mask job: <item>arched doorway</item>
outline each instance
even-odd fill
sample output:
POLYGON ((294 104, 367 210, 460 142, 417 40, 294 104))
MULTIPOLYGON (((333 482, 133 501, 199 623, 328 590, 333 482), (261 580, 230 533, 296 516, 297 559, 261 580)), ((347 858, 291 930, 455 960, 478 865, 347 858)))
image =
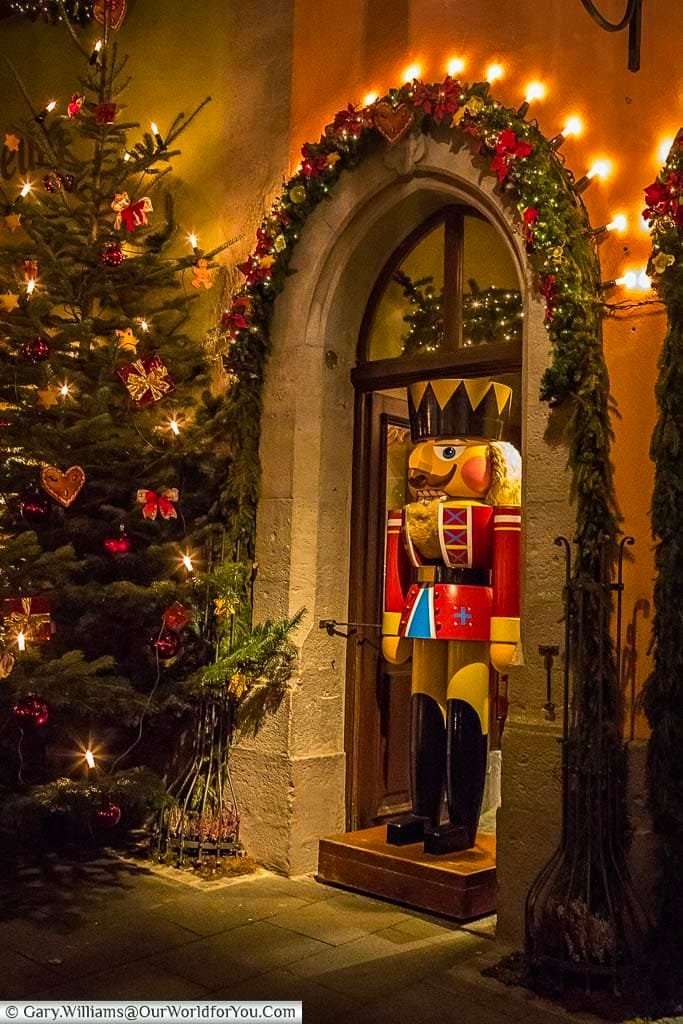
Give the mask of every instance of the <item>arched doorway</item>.
MULTIPOLYGON (((405 504, 407 460, 410 448, 405 383, 429 377, 492 376, 513 387, 513 441, 521 448, 521 385, 523 317, 522 285, 512 254, 499 230, 475 206, 451 203, 436 210, 410 232, 389 255, 373 287, 361 324, 357 365, 351 375, 356 393, 349 621, 357 624, 348 648, 346 700, 347 828, 365 828, 408 808, 410 662, 393 667, 382 658, 373 624, 380 622, 386 511, 405 504)), ((490 744, 497 773, 506 703, 500 682, 492 672, 490 744)), ((488 827, 495 826, 495 815, 488 815, 488 827)))
MULTIPOLYGON (((347 828, 348 697, 358 678, 346 680, 347 641, 319 630, 320 619, 346 620, 349 608, 356 388, 353 379, 364 312, 387 258, 412 231, 447 205, 473 207, 495 227, 509 252, 522 286, 523 320, 521 397, 526 523, 524 538, 524 665, 514 670, 506 735, 503 811, 498 820, 500 900, 508 919, 503 931, 510 937, 520 930, 524 895, 535 872, 551 852, 556 836, 549 814, 539 815, 538 806, 559 807, 557 727, 544 721, 545 675, 537 647, 556 635, 561 611, 561 570, 552 541, 557 532, 573 531, 566 441, 561 433, 551 433, 549 408, 538 401, 541 379, 551 359, 542 299, 534 290, 522 239, 515 231, 516 210, 504 202, 490 176, 482 177, 466 151, 421 135, 369 157, 350 174, 341 177, 333 196, 310 214, 292 259, 286 289, 277 297, 270 335, 272 350, 264 380, 261 443, 262 478, 257 521, 258 575, 255 592, 255 617, 290 614, 304 606, 307 613, 298 637, 298 673, 280 707, 256 736, 242 735, 232 757, 245 841, 259 860, 291 875, 316 869, 319 839, 347 828)), ((485 372, 487 348, 479 354, 472 350, 470 371, 485 372)), ((467 374, 469 346, 458 370, 467 374)))

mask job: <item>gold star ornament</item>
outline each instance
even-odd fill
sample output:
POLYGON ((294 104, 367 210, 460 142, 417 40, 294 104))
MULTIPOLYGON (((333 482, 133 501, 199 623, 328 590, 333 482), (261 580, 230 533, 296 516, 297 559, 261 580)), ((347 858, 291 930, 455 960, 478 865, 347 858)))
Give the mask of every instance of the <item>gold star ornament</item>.
POLYGON ((6 312, 11 312, 17 308, 19 300, 19 295, 9 293, 4 294, 0 294, 0 309, 6 312))
POLYGON ((18 230, 21 224, 21 216, 17 213, 9 213, 4 218, 4 223, 6 228, 13 233, 18 230))
POLYGON ((37 393, 37 403, 47 410, 48 410, 58 403, 60 395, 60 387, 49 386, 43 389, 39 389, 37 393))
POLYGON ((5 147, 11 152, 18 152, 21 141, 13 132, 5 133, 4 142, 5 147))

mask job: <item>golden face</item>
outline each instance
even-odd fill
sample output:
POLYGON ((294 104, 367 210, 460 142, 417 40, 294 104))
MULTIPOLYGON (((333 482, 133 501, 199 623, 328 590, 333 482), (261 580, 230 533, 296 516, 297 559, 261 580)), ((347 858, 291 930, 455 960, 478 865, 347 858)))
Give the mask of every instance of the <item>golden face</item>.
POLYGON ((442 440, 428 440, 417 445, 410 455, 408 471, 408 485, 414 499, 425 503, 443 498, 468 498, 483 499, 491 486, 492 474, 489 453, 489 445, 485 442, 469 439, 446 439, 442 440))

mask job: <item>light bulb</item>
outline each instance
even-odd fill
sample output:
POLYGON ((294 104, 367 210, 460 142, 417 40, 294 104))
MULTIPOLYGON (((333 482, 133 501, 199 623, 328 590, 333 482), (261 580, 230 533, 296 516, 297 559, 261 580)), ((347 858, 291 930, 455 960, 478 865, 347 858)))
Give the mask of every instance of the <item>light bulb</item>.
POLYGON ((153 136, 157 145, 161 149, 165 149, 165 144, 156 123, 152 121, 150 125, 153 136))
POLYGON ((492 62, 487 68, 485 72, 486 81, 491 84, 503 78, 504 74, 504 68, 499 62, 492 62))
POLYGON ((611 172, 612 168, 612 162, 602 159, 595 162, 587 172, 573 184, 575 193, 580 194, 586 190, 594 178, 601 180, 605 180, 611 172))
POLYGON ((536 100, 541 100, 545 98, 546 94, 546 86, 542 83, 538 81, 533 81, 528 84, 525 96, 525 102, 530 103, 536 100))
POLYGON ((581 118, 575 115, 568 118, 563 129, 549 141, 550 148, 557 150, 568 137, 578 137, 584 132, 584 124, 581 118))
POLYGON ((194 251, 196 252, 198 248, 198 238, 194 233, 190 233, 187 237, 188 242, 194 251))
POLYGON ((23 199, 27 197, 32 190, 33 185, 29 182, 25 182, 22 186, 20 193, 20 198, 23 199))
POLYGON ((616 214, 613 218, 606 226, 606 231, 613 231, 622 232, 626 230, 628 225, 627 217, 623 214, 616 214))
POLYGON ((615 279, 615 284, 623 287, 629 290, 632 290, 636 288, 638 284, 638 274, 634 271, 627 271, 622 277, 615 279))
POLYGON ((463 58, 452 58, 447 65, 447 72, 449 76, 455 76, 462 73, 465 69, 466 64, 463 58))
POLYGON ((20 631, 17 636, 17 646, 18 650, 22 652, 26 650, 26 637, 23 631, 20 631))
POLYGON ((168 428, 175 436, 179 436, 180 432, 180 426, 177 419, 174 415, 168 422, 168 428))
POLYGON ((662 164, 666 163, 668 157, 674 143, 674 137, 670 137, 665 139, 659 144, 657 152, 659 161, 662 164))
POLYGON ((378 92, 371 91, 366 94, 363 100, 363 106, 366 107, 373 105, 377 101, 378 97, 378 92))
POLYGON ((651 286, 651 280, 645 269, 643 269, 638 273, 637 280, 638 288, 646 291, 650 290, 651 286))
POLYGON ((124 162, 129 162, 131 159, 131 155, 127 150, 124 154, 123 158, 124 162))
POLYGON ((27 296, 31 296, 35 290, 36 286, 36 278, 30 278, 27 283, 26 292, 27 296))
POLYGON ((90 749, 86 749, 84 756, 85 760, 89 769, 95 768, 95 760, 93 751, 90 749))
POLYGON ((54 100, 52 100, 46 105, 46 109, 48 113, 49 113, 53 112, 57 105, 57 102, 54 100))
POLYGON ((95 44, 91 53, 89 60, 89 65, 96 65, 103 45, 103 40, 99 39, 95 44))
POLYGON ((584 130, 584 124, 581 118, 575 115, 570 117, 569 117, 562 131, 565 138, 572 137, 578 137, 582 135, 584 130))
POLYGON ((193 564, 191 556, 188 552, 182 555, 182 563, 185 569, 189 572, 193 572, 193 564))
POLYGON ((139 326, 141 330, 145 333, 149 331, 149 322, 145 318, 141 318, 138 322, 139 322, 139 326))
POLYGON ((60 396, 65 399, 70 397, 70 385, 65 380, 60 387, 60 396))
POLYGON ((595 162, 585 176, 590 180, 596 177, 600 180, 605 180, 610 174, 613 166, 609 160, 602 159, 595 162))
POLYGON ((405 68, 402 75, 402 81, 405 83, 409 83, 416 79, 419 79, 421 72, 420 64, 414 63, 405 68))

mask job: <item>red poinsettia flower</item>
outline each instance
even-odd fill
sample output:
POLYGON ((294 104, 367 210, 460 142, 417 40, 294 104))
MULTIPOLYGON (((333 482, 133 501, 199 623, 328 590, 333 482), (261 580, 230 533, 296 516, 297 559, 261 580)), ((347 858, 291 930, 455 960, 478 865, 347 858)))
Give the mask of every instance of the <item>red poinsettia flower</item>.
POLYGON ((314 153, 309 145, 305 144, 301 149, 302 159, 301 170, 305 177, 318 177, 328 166, 327 154, 321 153, 314 153))
POLYGON ((273 248, 273 238, 265 231, 261 228, 258 228, 256 233, 257 239, 257 243, 254 251, 256 255, 261 256, 271 253, 273 248))
POLYGON ((512 129, 505 129, 500 133, 496 146, 494 158, 490 169, 497 175, 499 183, 504 183, 508 176, 514 160, 527 157, 533 152, 533 146, 524 140, 519 140, 512 129))
POLYGON ((272 271, 271 266, 261 263, 253 254, 248 260, 238 265, 237 268, 244 276, 248 284, 255 284, 268 279, 272 276, 272 271))
POLYGON ((336 113, 331 126, 332 134, 341 135, 355 139, 358 139, 367 125, 367 119, 363 109, 359 109, 353 104, 349 103, 347 107, 336 113))
POLYGON ((448 75, 440 85, 429 86, 418 80, 414 83, 412 98, 414 106, 424 111, 424 113, 432 117, 437 123, 441 123, 448 114, 452 114, 459 108, 462 91, 462 87, 460 82, 448 75))
POLYGON ((647 207, 643 214, 644 219, 652 221, 660 217, 670 217, 678 227, 683 226, 683 175, 672 170, 664 181, 656 181, 645 189, 647 207))
POLYGON ((248 329, 249 323, 245 316, 240 312, 233 308, 223 313, 221 320, 222 326, 232 334, 237 331, 248 329))

